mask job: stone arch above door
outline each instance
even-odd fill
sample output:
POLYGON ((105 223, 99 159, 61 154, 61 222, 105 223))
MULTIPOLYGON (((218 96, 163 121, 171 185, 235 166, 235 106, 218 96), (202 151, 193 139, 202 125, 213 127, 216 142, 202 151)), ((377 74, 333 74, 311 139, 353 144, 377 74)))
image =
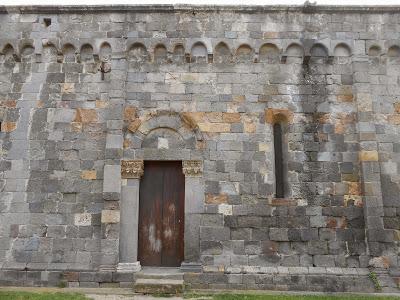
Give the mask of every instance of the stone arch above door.
POLYGON ((134 159, 155 160, 184 160, 191 159, 191 152, 195 150, 197 152, 203 149, 204 143, 203 135, 194 120, 187 114, 168 111, 160 111, 143 116, 133 121, 134 125, 128 125, 124 138, 124 158, 134 159))

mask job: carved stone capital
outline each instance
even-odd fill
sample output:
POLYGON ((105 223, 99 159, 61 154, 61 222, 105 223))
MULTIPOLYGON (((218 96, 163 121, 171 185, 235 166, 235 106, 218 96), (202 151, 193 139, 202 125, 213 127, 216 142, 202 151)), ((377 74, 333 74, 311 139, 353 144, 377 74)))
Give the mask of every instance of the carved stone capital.
POLYGON ((122 161, 121 162, 121 174, 122 178, 129 179, 140 179, 144 172, 144 164, 142 160, 124 160, 122 161))
POLYGON ((182 162, 183 168, 183 172, 185 176, 190 177, 201 176, 203 172, 203 165, 202 161, 194 160, 188 160, 182 162))

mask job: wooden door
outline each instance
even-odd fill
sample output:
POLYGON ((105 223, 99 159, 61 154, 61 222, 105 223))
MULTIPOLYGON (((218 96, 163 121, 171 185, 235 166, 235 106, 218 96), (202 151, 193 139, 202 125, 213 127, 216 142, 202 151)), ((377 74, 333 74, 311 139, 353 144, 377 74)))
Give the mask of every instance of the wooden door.
POLYGON ((184 255, 184 210, 185 180, 182 171, 182 163, 173 161, 171 162, 146 161, 144 164, 144 174, 141 179, 140 185, 139 204, 139 226, 138 255, 141 265, 146 266, 154 266, 175 267, 180 266, 184 255))

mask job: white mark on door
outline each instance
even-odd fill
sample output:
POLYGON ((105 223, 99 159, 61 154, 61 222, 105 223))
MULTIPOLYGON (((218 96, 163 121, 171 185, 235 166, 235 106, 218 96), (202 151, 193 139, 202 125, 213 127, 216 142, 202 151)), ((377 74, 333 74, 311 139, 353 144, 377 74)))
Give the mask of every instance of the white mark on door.
POLYGON ((159 253, 161 250, 161 240, 157 239, 156 236, 156 231, 155 226, 154 224, 150 224, 149 229, 149 239, 150 247, 153 252, 159 253))

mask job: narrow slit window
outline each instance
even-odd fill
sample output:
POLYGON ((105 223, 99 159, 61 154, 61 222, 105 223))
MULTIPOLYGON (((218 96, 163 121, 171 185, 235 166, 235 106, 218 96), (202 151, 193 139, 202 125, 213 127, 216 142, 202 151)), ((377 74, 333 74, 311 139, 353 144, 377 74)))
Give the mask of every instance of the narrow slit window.
POLYGON ((275 176, 276 194, 276 198, 284 198, 284 176, 283 153, 283 136, 282 125, 279 123, 275 123, 273 127, 274 143, 275 170, 275 176))

